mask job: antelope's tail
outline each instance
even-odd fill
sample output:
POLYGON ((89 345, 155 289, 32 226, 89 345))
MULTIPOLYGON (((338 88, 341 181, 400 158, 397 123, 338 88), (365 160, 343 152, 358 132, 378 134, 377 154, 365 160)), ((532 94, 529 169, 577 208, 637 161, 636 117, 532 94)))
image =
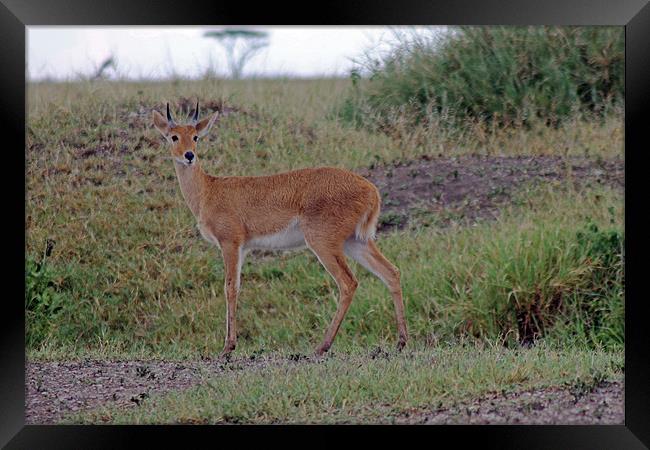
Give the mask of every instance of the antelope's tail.
POLYGON ((375 188, 370 203, 368 208, 357 225, 355 232, 356 239, 365 242, 369 240, 374 240, 376 237, 376 231, 380 210, 380 198, 379 193, 375 188))

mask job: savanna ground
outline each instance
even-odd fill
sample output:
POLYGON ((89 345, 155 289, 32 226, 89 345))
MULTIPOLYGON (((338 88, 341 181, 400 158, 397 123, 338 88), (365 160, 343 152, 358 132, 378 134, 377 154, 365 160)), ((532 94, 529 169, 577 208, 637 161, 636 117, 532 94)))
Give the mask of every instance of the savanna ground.
POLYGON ((27 192, 26 205, 27 423, 623 423, 623 278, 620 252, 623 223, 623 121, 619 111, 596 120, 577 117, 558 126, 537 125, 499 130, 469 129, 459 136, 431 127, 374 130, 347 124, 334 112, 349 88, 350 80, 300 80, 186 81, 153 83, 91 82, 28 85, 27 192), (358 266, 352 267, 361 283, 329 356, 319 360, 311 356, 336 308, 336 285, 311 253, 254 253, 244 263, 238 312, 239 346, 230 360, 216 360, 224 339, 223 271, 219 251, 201 239, 180 193, 166 146, 150 123, 151 111, 170 101, 178 118, 188 113, 198 97, 205 113, 216 109, 226 113, 196 150, 207 173, 218 175, 259 175, 308 166, 333 165, 357 171, 377 184, 384 199, 377 244, 401 270, 411 342, 401 354, 394 351, 396 333, 391 298, 382 283, 358 266))

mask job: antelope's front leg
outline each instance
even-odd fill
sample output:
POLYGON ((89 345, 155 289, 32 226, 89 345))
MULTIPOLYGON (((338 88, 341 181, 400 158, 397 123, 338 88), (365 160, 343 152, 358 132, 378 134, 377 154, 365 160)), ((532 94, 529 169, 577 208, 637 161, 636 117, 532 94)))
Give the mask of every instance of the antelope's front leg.
POLYGON ((234 350, 236 346, 237 337, 236 326, 236 317, 237 299, 239 291, 241 266, 243 261, 243 254, 241 244, 233 242, 220 242, 223 257, 225 277, 224 289, 227 307, 225 345, 220 357, 226 356, 234 350))

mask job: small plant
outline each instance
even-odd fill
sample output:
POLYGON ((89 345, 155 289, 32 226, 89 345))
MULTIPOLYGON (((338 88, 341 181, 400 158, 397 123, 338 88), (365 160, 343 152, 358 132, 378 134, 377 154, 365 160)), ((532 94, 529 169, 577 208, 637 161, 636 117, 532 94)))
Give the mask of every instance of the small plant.
POLYGON ((413 207, 410 212, 411 217, 410 222, 410 228, 413 230, 417 230, 423 228, 429 227, 437 224, 438 220, 437 214, 429 209, 425 207, 413 207))
POLYGON ((38 261, 32 257, 27 257, 25 267, 25 303, 26 325, 26 343, 29 348, 37 346, 46 340, 50 332, 51 327, 57 316, 62 312, 64 305, 63 297, 57 290, 54 271, 47 265, 47 259, 50 255, 55 242, 48 240, 42 258, 38 261))
POLYGON ((591 393, 603 383, 606 381, 607 377, 601 370, 596 370, 587 377, 578 377, 572 382, 565 382, 564 386, 568 387, 571 394, 574 398, 574 402, 578 401, 583 397, 591 393))
POLYGON ((507 195, 507 190, 505 187, 501 186, 494 186, 496 187, 492 187, 488 193, 488 198, 492 198, 507 195))
POLYGON ((600 269, 610 274, 617 275, 622 269, 623 262, 624 240, 623 233, 617 230, 602 230, 594 223, 590 221, 586 225, 583 230, 577 232, 576 236, 579 247, 585 251, 594 261, 598 263, 600 269))
POLYGON ((406 223, 407 219, 404 215, 391 212, 380 215, 379 220, 379 224, 381 228, 388 227, 398 227, 402 226, 406 223))
POLYGON ((265 267, 261 272, 261 277, 266 280, 281 279, 285 278, 285 273, 280 269, 273 267, 265 267))

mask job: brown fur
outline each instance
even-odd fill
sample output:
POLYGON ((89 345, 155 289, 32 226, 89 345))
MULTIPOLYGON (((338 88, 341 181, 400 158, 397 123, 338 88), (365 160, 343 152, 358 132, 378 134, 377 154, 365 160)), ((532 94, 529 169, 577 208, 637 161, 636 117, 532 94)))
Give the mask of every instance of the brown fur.
POLYGON ((377 188, 365 178, 343 169, 328 167, 302 169, 268 176, 244 177, 215 177, 203 172, 197 156, 189 166, 183 155, 189 150, 195 154, 197 143, 193 137, 204 135, 217 118, 216 114, 193 125, 171 126, 162 115, 154 110, 153 119, 156 128, 172 143, 171 152, 183 197, 196 219, 202 235, 209 241, 219 245, 224 258, 225 278, 224 289, 227 301, 227 332, 223 355, 235 349, 237 336, 235 319, 241 264, 245 251, 243 247, 253 239, 278 233, 296 221, 307 245, 335 280, 339 288, 340 297, 338 309, 317 352, 321 354, 329 349, 351 302, 358 283, 346 262, 345 254, 354 258, 386 283, 394 299, 399 335, 398 348, 402 348, 408 339, 398 270, 382 255, 373 240, 380 207, 380 197, 377 188), (178 136, 175 142, 171 140, 171 136, 178 136))

